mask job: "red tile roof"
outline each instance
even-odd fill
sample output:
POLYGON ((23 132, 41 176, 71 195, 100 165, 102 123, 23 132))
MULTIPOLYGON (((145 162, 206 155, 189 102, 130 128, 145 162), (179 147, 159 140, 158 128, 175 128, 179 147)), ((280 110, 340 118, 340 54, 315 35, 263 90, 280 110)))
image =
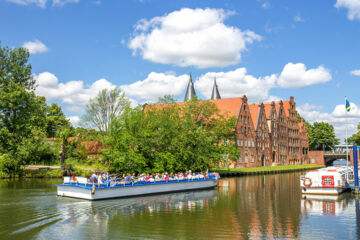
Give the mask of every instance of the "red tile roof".
POLYGON ((213 100, 208 100, 211 102, 215 104, 220 111, 221 114, 229 114, 230 117, 238 117, 239 112, 242 101, 242 98, 238 97, 240 98, 228 98, 213 100))
POLYGON ((254 127, 255 131, 256 130, 257 116, 258 118, 259 108, 260 104, 250 104, 248 105, 249 107, 251 117, 254 127))
POLYGON ((86 151, 90 154, 95 154, 99 153, 100 150, 105 148, 103 144, 101 142, 95 141, 85 141, 81 142, 81 143, 84 147, 86 151))
POLYGON ((271 119, 270 113, 271 109, 271 103, 264 103, 265 112, 266 116, 267 119, 271 119))
MULTIPOLYGON (((238 117, 238 115, 242 101, 242 97, 237 97, 239 98, 228 98, 213 100, 206 100, 204 101, 209 101, 215 104, 220 111, 221 114, 227 114, 231 117, 238 117)), ((145 112, 147 107, 149 110, 149 108, 154 107, 160 109, 165 106, 168 105, 173 104, 172 103, 168 104, 163 104, 149 105, 145 106, 145 112)), ((180 106, 186 104, 186 102, 178 102, 174 104, 176 104, 180 106)))

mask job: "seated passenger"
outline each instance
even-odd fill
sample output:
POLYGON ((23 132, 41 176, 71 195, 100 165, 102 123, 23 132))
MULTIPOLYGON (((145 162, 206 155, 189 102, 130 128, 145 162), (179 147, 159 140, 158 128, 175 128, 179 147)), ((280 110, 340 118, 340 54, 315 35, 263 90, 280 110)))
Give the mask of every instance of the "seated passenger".
POLYGON ((154 176, 154 174, 152 174, 151 176, 150 174, 149 182, 154 182, 155 181, 154 176))
POLYGON ((187 175, 187 179, 190 180, 192 179, 192 175, 190 173, 187 175))
POLYGON ((97 177, 95 173, 95 171, 90 178, 90 183, 98 183, 97 177))
POLYGON ((184 178, 183 174, 181 173, 179 173, 178 178, 179 180, 183 180, 184 178))
POLYGON ((155 181, 161 181, 161 179, 159 175, 159 174, 158 172, 155 176, 155 181))
POLYGON ((126 174, 128 175, 126 176, 124 181, 126 185, 127 184, 132 182, 131 174, 130 176, 130 174, 126 174))

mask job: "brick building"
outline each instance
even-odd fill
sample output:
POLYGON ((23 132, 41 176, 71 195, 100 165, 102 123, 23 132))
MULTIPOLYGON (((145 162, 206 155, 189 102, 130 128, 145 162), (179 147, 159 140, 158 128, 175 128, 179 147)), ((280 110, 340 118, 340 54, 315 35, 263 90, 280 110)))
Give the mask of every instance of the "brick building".
MULTIPOLYGON (((240 156, 235 160, 229 160, 229 167, 250 167, 280 165, 292 165, 305 164, 309 163, 308 149, 309 147, 308 137, 305 122, 299 120, 294 99, 294 97, 290 97, 289 101, 279 101, 268 103, 253 103, 249 104, 246 96, 235 98, 229 98, 221 99, 219 91, 215 79, 210 102, 214 103, 222 113, 226 113, 230 116, 234 116, 238 119, 235 127, 236 143, 241 150, 240 156)), ((184 101, 188 101, 195 96, 195 89, 191 78, 190 78, 184 101)))

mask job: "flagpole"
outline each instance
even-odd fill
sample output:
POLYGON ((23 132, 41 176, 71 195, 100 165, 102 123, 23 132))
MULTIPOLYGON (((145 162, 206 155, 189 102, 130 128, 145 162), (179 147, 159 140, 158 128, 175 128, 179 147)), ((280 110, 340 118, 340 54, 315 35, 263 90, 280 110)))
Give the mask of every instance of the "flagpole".
POLYGON ((345 141, 346 149, 346 153, 347 167, 349 167, 348 164, 349 166, 349 162, 348 157, 349 159, 348 152, 348 142, 347 138, 348 130, 348 125, 347 127, 348 123, 347 114, 346 104, 347 100, 345 95, 345 109, 346 125, 345 141))

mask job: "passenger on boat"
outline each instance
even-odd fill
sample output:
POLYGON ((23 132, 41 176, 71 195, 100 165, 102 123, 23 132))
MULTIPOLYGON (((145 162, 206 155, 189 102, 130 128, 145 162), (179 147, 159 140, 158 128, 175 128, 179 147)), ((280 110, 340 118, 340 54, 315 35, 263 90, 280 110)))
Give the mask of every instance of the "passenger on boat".
POLYGON ((98 180, 96 175, 95 172, 94 172, 90 178, 90 183, 98 183, 98 180))
POLYGON ((131 183, 132 181, 131 174, 130 176, 129 172, 125 178, 125 181, 124 179, 125 184, 131 183))
POLYGON ((190 170, 187 176, 187 179, 190 180, 192 179, 192 175, 190 170))

